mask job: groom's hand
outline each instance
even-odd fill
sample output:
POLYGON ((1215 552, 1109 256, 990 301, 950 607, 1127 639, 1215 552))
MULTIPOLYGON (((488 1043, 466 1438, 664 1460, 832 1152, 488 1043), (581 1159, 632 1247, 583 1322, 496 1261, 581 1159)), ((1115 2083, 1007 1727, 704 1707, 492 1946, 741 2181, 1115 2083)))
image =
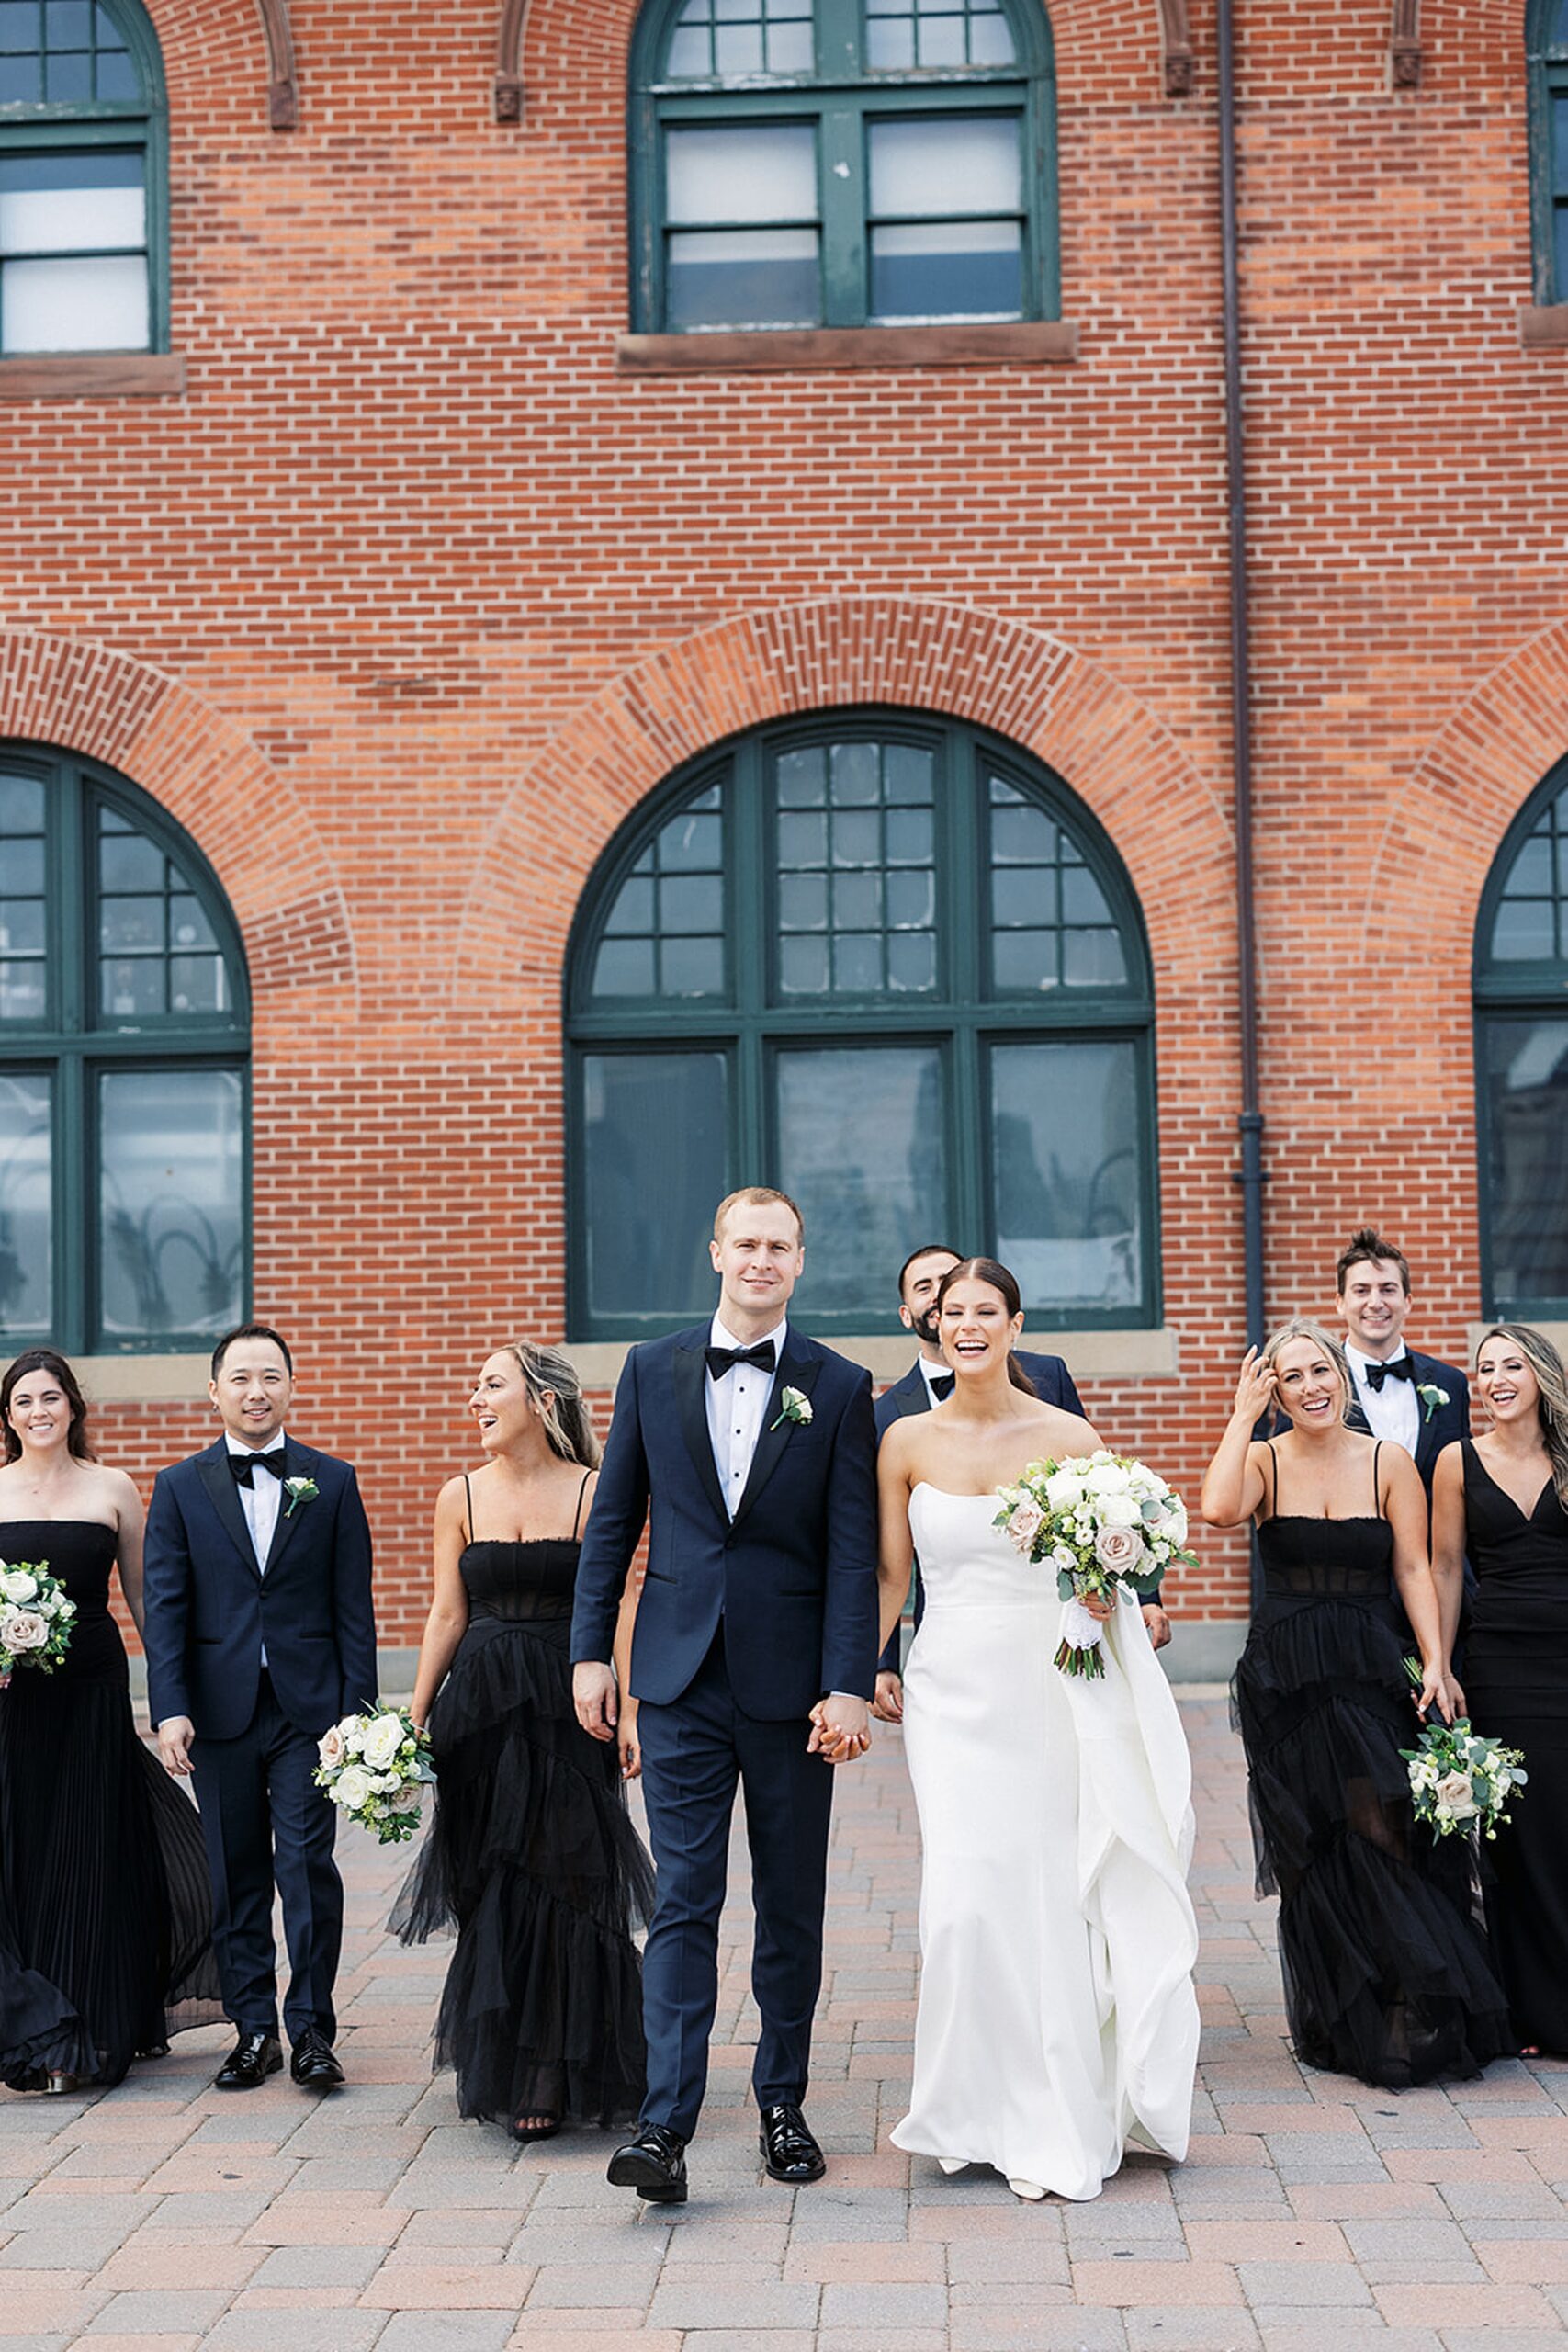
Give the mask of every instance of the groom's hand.
POLYGON ((841 1693, 832 1693, 814 1705, 810 1716, 812 1727, 807 1743, 807 1752, 820 1755, 831 1765, 857 1759, 871 1745, 869 1708, 865 1700, 841 1693))
POLYGON ((573 1667, 572 1686, 574 1705, 580 1725, 592 1736, 604 1743, 615 1739, 617 1718, 617 1695, 615 1675, 609 1664, 594 1661, 581 1661, 573 1667))
POLYGON ((191 1772, 190 1748, 195 1736, 193 1723, 188 1717, 167 1718, 159 1724, 156 1736, 160 1758, 166 1771, 174 1777, 188 1776, 191 1772))
POLYGON ((1154 1650, 1158 1651, 1169 1643, 1172 1631, 1168 1616, 1157 1602, 1143 1604, 1141 1613, 1154 1650))

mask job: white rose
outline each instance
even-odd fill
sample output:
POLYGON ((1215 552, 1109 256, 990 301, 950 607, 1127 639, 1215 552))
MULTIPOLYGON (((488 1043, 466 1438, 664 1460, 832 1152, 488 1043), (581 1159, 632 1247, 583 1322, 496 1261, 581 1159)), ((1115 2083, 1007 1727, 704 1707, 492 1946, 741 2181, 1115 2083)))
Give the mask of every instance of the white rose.
POLYGON ((49 1640, 50 1629, 47 1620, 36 1612, 10 1606, 0 1614, 0 1646, 15 1653, 23 1653, 43 1647, 49 1640))
POLYGON ((1141 1534, 1135 1529, 1111 1526, 1104 1528, 1095 1541, 1095 1554, 1102 1567, 1111 1574, 1133 1574, 1138 1571, 1145 1558, 1145 1547, 1141 1534))
POLYGON ((37 1599, 39 1588, 35 1577, 23 1570, 12 1570, 0 1577, 0 1594, 6 1601, 23 1608, 37 1599))
POLYGON ((1161 1532, 1173 1546, 1180 1549, 1186 1545, 1189 1532, 1189 1523, 1186 1509, 1178 1497, 1171 1497, 1168 1504, 1161 1532))
POLYGON ((1123 1495, 1129 1491, 1130 1483, 1127 1472, 1112 1460, 1094 1464, 1085 1475, 1083 1484, 1089 1493, 1095 1496, 1123 1495))
POLYGON ((395 1758, 405 1736, 404 1727, 399 1716, 389 1713, 374 1717, 365 1729, 359 1749, 367 1766, 378 1771, 384 1770, 395 1758))
POLYGON ((341 1773, 332 1792, 333 1802, 347 1812, 356 1812, 362 1809, 373 1793, 370 1778, 360 1765, 349 1764, 341 1773))
POLYGON ((355 1715, 344 1719, 337 1727, 343 1738, 344 1752, 351 1758, 363 1753, 363 1745, 367 1726, 364 1717, 355 1715))
POLYGON ((1141 1512, 1135 1501, 1129 1495, 1111 1493, 1101 1497, 1098 1516, 1101 1528, 1135 1528, 1141 1525, 1141 1512))
POLYGON ((1437 1781, 1435 1793, 1439 1803, 1451 1818, 1463 1821, 1474 1817, 1477 1812, 1469 1775, 1454 1770, 1437 1781))
POLYGON ((318 1754, 321 1767, 333 1771, 344 1763, 345 1755, 344 1742, 341 1724, 333 1724, 322 1736, 318 1745, 318 1754))
POLYGON ((1077 1509, 1083 1498, 1083 1484, 1073 1473, 1058 1469, 1047 1481, 1045 1487, 1045 1499, 1048 1509, 1054 1513, 1070 1512, 1077 1509))
POLYGON ((422 1800, 422 1788, 418 1782, 404 1784, 391 1799, 391 1808, 396 1813, 405 1815, 418 1812, 422 1800))

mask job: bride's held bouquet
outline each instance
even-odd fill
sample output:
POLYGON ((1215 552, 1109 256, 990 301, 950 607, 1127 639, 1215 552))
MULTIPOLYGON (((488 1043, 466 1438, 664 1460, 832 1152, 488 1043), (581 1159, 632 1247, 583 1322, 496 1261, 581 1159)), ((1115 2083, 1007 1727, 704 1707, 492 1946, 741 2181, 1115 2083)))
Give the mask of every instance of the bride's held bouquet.
POLYGON ((7 1564, 0 1560, 0 1676, 6 1676, 20 1666, 32 1666, 45 1673, 51 1673, 68 1651, 75 1606, 58 1579, 48 1574, 48 1562, 7 1564))
MULTIPOLYGON (((1527 1784, 1523 1752, 1473 1731, 1467 1718, 1459 1718, 1450 1725, 1437 1724, 1424 1727, 1417 1747, 1399 1750, 1406 1764, 1416 1818, 1428 1823, 1436 1838, 1476 1830, 1489 1841, 1495 1838, 1497 1826, 1511 1819, 1506 1806, 1514 1790, 1527 1784)), ((1405 1659, 1406 1670, 1419 1687, 1421 1676, 1415 1660, 1405 1659)))
POLYGON ((1001 1506, 995 1522, 1027 1559, 1054 1567, 1065 1609, 1055 1666, 1068 1675, 1095 1679, 1104 1675, 1100 1623, 1084 1605, 1086 1601, 1113 1601, 1123 1589, 1143 1601, 1173 1565, 1196 1566, 1195 1556, 1186 1546, 1188 1525, 1185 1507, 1165 1480, 1143 1463, 1101 1449, 1089 1455, 1031 1464, 1015 1484, 998 1490, 1001 1506))
POLYGON ((423 1791, 435 1781, 427 1735, 416 1728, 407 1710, 389 1708, 371 1713, 353 1713, 331 1727, 320 1741, 314 1780, 345 1817, 374 1831, 380 1844, 404 1842, 417 1832, 423 1791))

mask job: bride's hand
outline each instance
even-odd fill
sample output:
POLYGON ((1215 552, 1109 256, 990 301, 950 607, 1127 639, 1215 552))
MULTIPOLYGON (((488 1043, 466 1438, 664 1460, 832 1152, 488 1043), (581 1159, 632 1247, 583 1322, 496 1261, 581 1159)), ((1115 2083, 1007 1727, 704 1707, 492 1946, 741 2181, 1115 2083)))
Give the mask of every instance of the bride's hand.
POLYGON ((1117 1603, 1113 1596, 1102 1597, 1081 1596, 1081 1604, 1088 1613, 1101 1623, 1107 1622, 1115 1615, 1117 1603))

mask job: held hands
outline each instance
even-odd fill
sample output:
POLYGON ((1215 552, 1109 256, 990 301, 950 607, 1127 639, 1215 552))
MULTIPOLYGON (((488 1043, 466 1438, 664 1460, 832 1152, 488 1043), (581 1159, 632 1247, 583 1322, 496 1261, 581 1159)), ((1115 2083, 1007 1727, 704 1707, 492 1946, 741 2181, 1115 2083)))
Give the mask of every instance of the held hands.
POLYGON ((899 1674, 891 1670, 880 1670, 876 1676, 875 1695, 871 1706, 871 1713, 881 1722, 901 1723, 903 1716, 902 1681, 899 1674))
POLYGON ((615 1739, 618 1717, 618 1696, 614 1670, 608 1664, 596 1661, 579 1661, 572 1668, 572 1692, 575 1710, 580 1725, 592 1736, 604 1743, 615 1739))
POLYGON ((171 1776, 185 1777, 191 1773, 190 1747, 194 1737, 194 1724, 187 1716, 164 1719, 157 1727, 157 1742, 160 1758, 165 1770, 171 1776))
POLYGON ((825 1761, 836 1765, 859 1758, 870 1747, 869 1708, 865 1701, 839 1693, 818 1701, 810 1712, 811 1731, 807 1743, 807 1754, 819 1754, 825 1761))
POLYGON ((1278 1385, 1274 1368, 1260 1363, 1257 1348, 1249 1348, 1240 1368, 1232 1419, 1243 1421, 1250 1428, 1278 1403, 1278 1385))

